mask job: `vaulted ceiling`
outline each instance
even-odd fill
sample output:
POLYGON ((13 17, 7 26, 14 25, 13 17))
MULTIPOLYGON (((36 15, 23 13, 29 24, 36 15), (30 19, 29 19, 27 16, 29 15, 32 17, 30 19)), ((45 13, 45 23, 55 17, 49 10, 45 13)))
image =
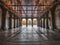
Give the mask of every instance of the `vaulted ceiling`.
POLYGON ((25 16, 29 17, 33 17, 31 16, 35 17, 40 16, 40 15, 45 9, 51 5, 52 1, 48 0, 19 0, 21 1, 22 9, 23 7, 22 12, 22 17, 27 17, 25 16))
POLYGON ((7 6, 11 8, 12 8, 12 10, 16 12, 18 16, 23 17, 37 17, 41 15, 46 9, 50 7, 55 0, 8 0, 10 1, 6 0, 2 0, 6 2, 7 2, 7 6))

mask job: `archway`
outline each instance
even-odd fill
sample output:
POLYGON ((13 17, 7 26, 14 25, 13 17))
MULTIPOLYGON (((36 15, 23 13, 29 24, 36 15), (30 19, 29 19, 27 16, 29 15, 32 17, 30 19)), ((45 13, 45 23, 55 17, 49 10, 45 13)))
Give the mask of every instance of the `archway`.
POLYGON ((26 18, 22 19, 22 26, 26 26, 26 19, 24 19, 26 18))
POLYGON ((33 20, 33 26, 36 30, 37 28, 37 23, 38 25, 37 20, 35 17, 33 20))
POLYGON ((27 20, 28 24, 26 25, 31 26, 32 24, 32 20, 30 19, 27 20))

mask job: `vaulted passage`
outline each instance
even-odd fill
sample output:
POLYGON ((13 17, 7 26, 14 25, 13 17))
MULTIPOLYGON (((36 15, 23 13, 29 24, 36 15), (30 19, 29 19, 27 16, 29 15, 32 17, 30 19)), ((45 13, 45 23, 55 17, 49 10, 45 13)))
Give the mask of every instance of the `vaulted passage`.
POLYGON ((0 0, 0 45, 60 45, 60 0, 0 0))

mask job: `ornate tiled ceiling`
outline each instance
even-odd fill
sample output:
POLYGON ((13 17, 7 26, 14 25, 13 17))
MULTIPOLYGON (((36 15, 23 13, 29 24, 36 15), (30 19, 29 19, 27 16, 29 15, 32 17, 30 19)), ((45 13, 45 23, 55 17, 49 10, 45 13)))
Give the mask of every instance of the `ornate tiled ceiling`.
POLYGON ((14 10, 18 15, 19 16, 20 14, 20 17, 37 17, 41 15, 42 12, 43 14, 43 10, 44 11, 52 5, 53 1, 56 1, 54 0, 1 0, 4 1, 8 4, 6 5, 10 5, 8 6, 12 8, 12 10, 14 10))
POLYGON ((50 0, 23 0, 22 3, 22 9, 23 7, 22 13, 22 17, 27 17, 25 16, 29 17, 33 17, 31 16, 36 17, 42 13, 43 10, 44 12, 45 8, 45 7, 50 6, 50 2, 49 4, 50 0), (43 6, 46 5, 47 5, 48 6, 43 6), (40 12, 39 13, 39 14, 36 13, 40 12), (48 3, 48 1, 49 1, 49 2, 48 3), (48 4, 46 4, 46 3, 47 3, 48 4))

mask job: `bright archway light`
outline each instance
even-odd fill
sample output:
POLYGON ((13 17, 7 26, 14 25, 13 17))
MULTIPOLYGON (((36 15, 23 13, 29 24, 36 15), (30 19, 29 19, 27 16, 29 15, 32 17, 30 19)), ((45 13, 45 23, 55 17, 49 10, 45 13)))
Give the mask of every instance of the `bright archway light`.
POLYGON ((30 20, 32 19, 27 19, 30 20))
POLYGON ((25 20, 27 19, 23 19, 21 20, 25 20))
POLYGON ((36 18, 32 20, 38 20, 36 18))

